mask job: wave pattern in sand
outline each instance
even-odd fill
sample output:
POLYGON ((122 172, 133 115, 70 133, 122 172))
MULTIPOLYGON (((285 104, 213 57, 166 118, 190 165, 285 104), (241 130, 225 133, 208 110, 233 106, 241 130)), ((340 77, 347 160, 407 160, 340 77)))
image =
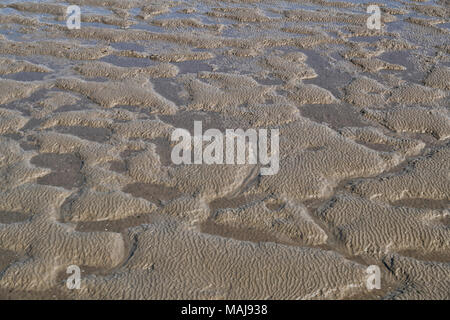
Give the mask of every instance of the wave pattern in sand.
POLYGON ((368 30, 366 4, 361 1, 292 0, 288 1, 243 1, 210 0, 176 1, 122 0, 20 1, 7 0, 0 3, 0 298, 63 298, 294 299, 322 299, 326 298, 449 299, 450 259, 450 119, 448 98, 450 89, 449 4, 447 0, 411 1, 380 1, 382 30, 368 30), (280 172, 272 176, 260 176, 258 165, 174 166, 170 160, 171 134, 177 127, 191 130, 195 119, 209 128, 276 128, 280 130, 280 172), (375 264, 382 268, 382 289, 368 292, 366 286, 366 267, 375 264), (81 290, 66 289, 66 267, 78 264, 83 270, 81 290), (65 18, 67 3, 81 6, 81 30, 68 30, 65 18))

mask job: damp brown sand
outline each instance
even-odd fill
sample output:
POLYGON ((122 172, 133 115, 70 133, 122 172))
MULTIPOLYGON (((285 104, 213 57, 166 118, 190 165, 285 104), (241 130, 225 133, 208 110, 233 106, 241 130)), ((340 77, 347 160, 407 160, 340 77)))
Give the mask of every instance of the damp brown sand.
POLYGON ((214 3, 198 0, 176 6, 163 2, 156 4, 139 1, 108 1, 108 7, 96 0, 75 1, 83 8, 90 7, 79 30, 67 30, 64 22, 65 2, 48 0, 40 3, 25 2, 0 5, 0 264, 0 299, 448 299, 449 276, 450 116, 448 107, 450 50, 442 43, 448 43, 448 8, 441 2, 412 4, 389 0, 382 10, 382 31, 366 29, 366 6, 352 2, 327 2, 312 0, 305 6, 293 1, 214 3), (171 134, 177 127, 193 131, 193 121, 202 121, 204 129, 280 129, 280 171, 274 176, 257 175, 259 167, 251 165, 176 166, 171 162, 171 134), (74 263, 82 269, 82 288, 75 292, 65 288, 66 268, 74 263), (366 291, 366 268, 374 263, 382 268, 382 290, 366 291))

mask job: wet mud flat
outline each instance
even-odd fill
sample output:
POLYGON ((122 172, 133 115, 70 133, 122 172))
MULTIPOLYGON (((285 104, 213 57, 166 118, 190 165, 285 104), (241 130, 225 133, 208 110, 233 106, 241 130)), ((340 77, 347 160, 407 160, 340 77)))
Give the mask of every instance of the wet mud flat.
POLYGON ((125 0, 17 1, 9 0, 0 3, 0 299, 449 299, 450 275, 450 116, 449 111, 450 65, 449 1, 375 1, 381 9, 381 30, 367 29, 366 1, 236 1, 214 0, 172 1, 125 0), (260 165, 175 165, 171 160, 172 132, 180 127, 192 132, 194 121, 202 121, 204 129, 279 129, 280 168, 276 175, 260 175, 260 165), (70 4, 81 7, 81 29, 69 30, 66 25, 66 8, 70 4), (73 264, 81 268, 81 289, 68 290, 66 269, 73 264), (381 272, 381 289, 367 290, 367 267, 377 265, 381 272))

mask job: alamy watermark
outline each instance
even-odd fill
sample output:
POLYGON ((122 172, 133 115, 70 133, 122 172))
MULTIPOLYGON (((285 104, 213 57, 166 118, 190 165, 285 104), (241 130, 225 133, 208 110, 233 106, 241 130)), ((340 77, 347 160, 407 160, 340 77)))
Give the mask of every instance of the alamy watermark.
POLYGON ((278 173, 279 169, 279 129, 270 129, 270 149, 268 145, 268 129, 249 129, 245 131, 241 129, 226 129, 225 134, 217 129, 208 129, 203 133, 202 121, 194 121, 194 136, 192 136, 188 130, 179 128, 173 131, 171 137, 171 141, 179 141, 172 150, 171 157, 173 163, 177 165, 184 164, 259 164, 269 167, 262 167, 260 170, 261 175, 273 175, 278 173), (205 142, 210 144, 204 146, 205 142))
POLYGON ((66 24, 69 30, 78 29, 82 28, 81 27, 81 10, 79 6, 75 5, 71 5, 67 7, 66 13, 67 21, 66 19, 66 24))
POLYGON ((367 272, 368 276, 366 280, 366 286, 368 290, 379 289, 381 289, 381 271, 378 265, 371 265, 366 269, 366 274, 367 272))
MULTIPOLYGON (((81 29, 81 8, 76 5, 71 5, 67 7, 66 14, 67 19, 66 20, 66 24, 69 30, 77 29, 81 29)), ((379 5, 369 5, 366 12, 371 14, 367 19, 366 25, 368 29, 373 30, 381 30, 381 11, 379 5)))
POLYGON ((66 272, 67 274, 71 274, 66 281, 66 285, 68 289, 72 290, 75 289, 80 289, 81 287, 81 271, 78 265, 71 265, 67 268, 66 272))
POLYGON ((367 13, 368 13, 372 14, 368 17, 366 24, 368 29, 373 30, 381 30, 381 11, 379 6, 377 5, 369 5, 367 8, 367 13))

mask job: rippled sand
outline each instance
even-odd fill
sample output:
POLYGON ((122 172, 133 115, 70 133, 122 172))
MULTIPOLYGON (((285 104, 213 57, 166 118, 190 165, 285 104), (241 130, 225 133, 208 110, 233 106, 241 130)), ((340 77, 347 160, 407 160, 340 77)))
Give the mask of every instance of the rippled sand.
POLYGON ((449 105, 450 75, 450 5, 448 0, 382 1, 382 31, 367 29, 367 1, 292 0, 288 1, 216 0, 169 1, 131 0, 70 0, 82 8, 81 30, 67 30, 65 16, 67 1, 19 1, 5 0, 0 6, 0 298, 141 299, 450 299, 450 120, 449 105), (194 120, 202 121, 204 129, 273 128, 280 129, 280 171, 274 176, 260 176, 259 165, 172 165, 170 135, 177 127, 192 130, 194 120), (76 264, 82 268, 81 290, 66 289, 67 266, 76 264), (366 269, 370 264, 381 267, 382 289, 368 291, 366 269))

